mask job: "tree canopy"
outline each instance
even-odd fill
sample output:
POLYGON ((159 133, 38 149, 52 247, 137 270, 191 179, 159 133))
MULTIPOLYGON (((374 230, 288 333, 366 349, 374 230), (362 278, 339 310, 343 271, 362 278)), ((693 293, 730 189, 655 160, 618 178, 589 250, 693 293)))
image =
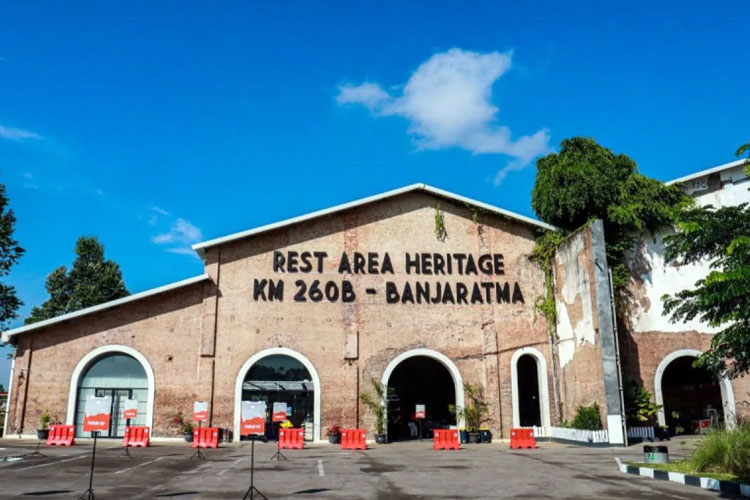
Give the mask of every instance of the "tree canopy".
MULTIPOLYGON (((10 272, 11 267, 24 255, 24 250, 13 237, 16 219, 13 210, 8 207, 9 203, 5 186, 0 183, 0 277, 7 276, 10 272)), ((17 310, 23 304, 17 296, 15 288, 0 281, 0 330, 5 330, 9 321, 17 317, 17 310)))
POLYGON ((76 242, 75 251, 76 257, 69 272, 65 266, 60 266, 48 275, 45 284, 49 297, 41 306, 34 307, 24 323, 29 324, 130 295, 123 280, 120 267, 117 263, 104 257, 104 247, 96 237, 81 236, 76 242))
POLYGON ((645 230, 653 231, 666 224, 670 224, 679 208, 690 203, 690 199, 676 186, 667 186, 663 183, 639 173, 636 163, 625 154, 615 154, 592 139, 583 137, 562 140, 560 152, 547 155, 537 161, 536 181, 532 193, 532 207, 540 219, 566 230, 574 230, 593 219, 603 219, 608 261, 613 270, 613 283, 616 289, 621 289, 628 285, 629 274, 625 265, 625 254, 633 245, 639 233, 645 230))
POLYGON ((723 329, 712 338, 711 349, 698 358, 698 364, 704 366, 717 374, 727 373, 731 378, 750 372, 750 206, 746 204, 717 208, 710 206, 696 207, 683 211, 678 218, 678 232, 665 238, 667 259, 677 259, 684 264, 708 260, 712 269, 706 277, 696 282, 694 289, 683 290, 671 296, 664 295, 665 314, 674 322, 698 318, 712 326, 723 329))

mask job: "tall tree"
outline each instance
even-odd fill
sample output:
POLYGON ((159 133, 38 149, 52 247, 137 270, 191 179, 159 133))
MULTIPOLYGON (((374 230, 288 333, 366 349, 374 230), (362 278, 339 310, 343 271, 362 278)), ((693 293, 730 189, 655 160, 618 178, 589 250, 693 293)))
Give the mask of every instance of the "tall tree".
POLYGON ((542 220, 567 230, 576 229, 592 219, 603 219, 608 260, 613 270, 613 284, 616 290, 622 290, 629 283, 629 274, 625 265, 626 252, 632 248, 638 234, 645 230, 653 231, 666 224, 670 224, 678 208, 691 202, 677 186, 668 186, 657 180, 649 178, 639 172, 635 162, 624 154, 615 154, 592 139, 583 137, 575 137, 562 141, 560 152, 547 155, 537 160, 537 173, 532 195, 532 208, 542 220))
MULTIPOLYGON (((8 207, 9 201, 6 194, 6 187, 0 183, 0 277, 8 275, 12 266, 18 261, 25 251, 13 237, 16 219, 13 210, 8 207)), ((23 304, 18 298, 14 287, 5 283, 0 282, 0 330, 7 330, 8 322, 17 317, 17 310, 23 304)))
POLYGON ((123 297, 129 294, 122 277, 121 269, 117 263, 104 257, 104 247, 96 237, 81 236, 76 242, 75 251, 76 257, 69 272, 64 265, 56 269, 47 277, 45 284, 49 297, 41 306, 35 306, 24 323, 29 324, 123 297))
MULTIPOLYGON (((750 204, 717 208, 710 206, 689 208, 679 215, 676 234, 666 238, 666 259, 677 259, 686 264, 708 260, 712 269, 706 277, 697 281, 694 289, 683 290, 671 296, 664 295, 665 313, 674 322, 698 318, 712 326, 723 329, 712 338, 711 348, 698 359, 697 363, 720 375, 725 373, 731 377, 736 377, 750 372, 750 204)), ((738 156, 750 151, 750 142, 736 151, 738 156)))

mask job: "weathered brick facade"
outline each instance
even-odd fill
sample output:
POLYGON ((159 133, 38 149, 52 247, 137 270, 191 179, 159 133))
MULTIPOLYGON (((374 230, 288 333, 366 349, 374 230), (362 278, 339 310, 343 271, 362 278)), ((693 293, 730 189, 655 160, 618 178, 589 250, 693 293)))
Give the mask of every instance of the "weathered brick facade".
MULTIPOLYGON (((72 376, 84 357, 99 346, 128 346, 146 359, 154 375, 153 436, 179 436, 172 420, 179 411, 189 416, 194 400, 210 401, 210 425, 236 428, 237 385, 250 358, 267 349, 290 348, 310 362, 321 381, 318 438, 328 425, 372 427, 372 419, 359 402, 359 393, 368 389, 371 376, 379 380, 396 357, 419 348, 443 355, 465 382, 480 383, 490 408, 489 426, 496 436, 506 436, 514 421, 511 359, 520 348, 533 349, 542 356, 547 376, 546 412, 552 425, 559 424, 558 407, 568 420, 578 404, 599 403, 606 423, 608 393, 604 373, 612 365, 602 347, 601 317, 607 312, 597 285, 595 247, 589 227, 573 237, 577 246, 568 253, 577 263, 566 266, 564 255, 556 263, 556 297, 575 333, 560 340, 561 366, 553 365, 546 322, 533 304, 545 291, 543 272, 528 257, 543 227, 522 218, 504 215, 451 197, 416 189, 206 247, 203 251, 206 278, 101 311, 25 331, 13 337, 17 345, 9 406, 7 435, 33 435, 40 413, 45 409, 62 422, 72 423, 70 400, 72 376), (492 258, 483 262, 492 273, 459 271, 456 260, 450 273, 436 274, 436 254, 473 256, 501 254, 502 275, 492 258), (434 304, 416 295, 416 284, 430 283, 432 296, 438 283, 451 284, 453 297, 434 304), (290 272, 289 252, 310 252, 310 272, 290 272), (339 294, 316 301, 310 290, 317 279, 322 290, 329 281, 335 283, 339 294), (340 269, 343 254, 353 262, 358 252, 366 261, 359 273, 340 269), (438 203, 444 220, 445 238, 435 237, 435 220, 438 203), (298 279, 306 282, 305 302, 294 301, 298 279), (343 281, 350 282, 357 299, 343 301, 343 281), (274 251, 286 257, 282 272, 274 269, 274 251), (459 297, 458 282, 467 286, 466 304, 459 297), (378 265, 367 262, 368 253, 376 254, 378 265), (416 268, 415 254, 428 255, 416 268), (383 268, 387 252, 393 271, 383 268), (273 280, 277 293, 270 289, 263 280, 273 280), (413 301, 404 290, 407 282, 414 296, 413 301), (283 300, 278 293, 279 280, 283 280, 283 300), (586 322, 586 332, 576 326, 586 322), (480 296, 473 293, 475 282, 480 296)), ((661 351, 647 348, 648 355, 638 350, 645 377, 661 351)), ((705 349, 706 340, 683 338, 684 343, 705 349)))

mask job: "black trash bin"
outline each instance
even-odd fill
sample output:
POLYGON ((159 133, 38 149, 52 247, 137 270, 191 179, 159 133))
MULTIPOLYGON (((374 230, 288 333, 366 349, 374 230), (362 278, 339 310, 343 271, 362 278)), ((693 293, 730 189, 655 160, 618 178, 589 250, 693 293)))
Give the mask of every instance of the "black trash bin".
POLYGON ((492 439, 492 434, 490 430, 488 429, 481 429, 480 432, 481 442, 484 443, 491 443, 492 439))

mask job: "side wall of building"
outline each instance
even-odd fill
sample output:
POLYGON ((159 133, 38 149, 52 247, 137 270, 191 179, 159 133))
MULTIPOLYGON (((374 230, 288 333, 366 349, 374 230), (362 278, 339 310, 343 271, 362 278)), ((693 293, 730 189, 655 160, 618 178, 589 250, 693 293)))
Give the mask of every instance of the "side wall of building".
POLYGON ((172 422, 178 409, 187 410, 196 396, 195 381, 200 379, 197 344, 200 333, 201 308, 204 285, 199 283, 176 291, 166 293, 19 336, 14 370, 12 398, 8 405, 9 411, 7 435, 33 435, 39 423, 39 417, 44 410, 49 411, 53 422, 67 423, 72 417, 68 412, 71 377, 80 361, 95 349, 110 346, 124 346, 140 353, 147 361, 153 370, 155 381, 155 396, 153 421, 154 435, 165 435, 175 432, 172 422))
POLYGON ((615 443, 621 429, 621 413, 619 373, 616 355, 616 345, 602 221, 594 221, 572 234, 562 243, 557 252, 554 267, 557 326, 557 344, 560 369, 560 386, 563 420, 572 420, 578 407, 598 403, 603 421, 615 443))

